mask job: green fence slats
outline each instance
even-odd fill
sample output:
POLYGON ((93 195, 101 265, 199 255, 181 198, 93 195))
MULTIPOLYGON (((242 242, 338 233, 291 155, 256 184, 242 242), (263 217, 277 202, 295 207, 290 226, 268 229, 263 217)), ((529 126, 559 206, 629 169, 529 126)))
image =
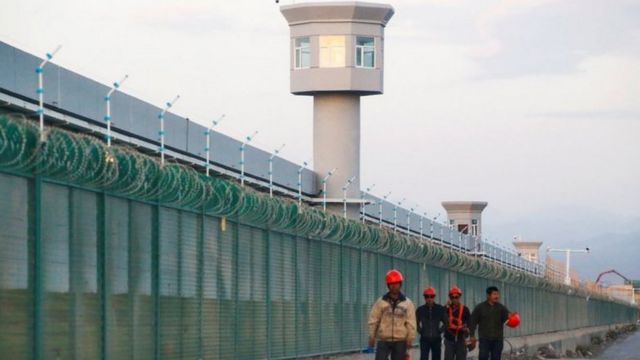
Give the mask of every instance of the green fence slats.
POLYGON ((98 359, 100 355, 101 317, 100 306, 101 292, 99 285, 98 253, 103 250, 98 247, 98 194, 82 190, 73 189, 70 193, 71 232, 70 261, 70 283, 72 323, 71 329, 72 347, 72 353, 76 359, 93 358, 98 359))
POLYGON ((184 359, 197 359, 199 355, 200 339, 200 325, 199 318, 200 314, 199 283, 200 279, 198 275, 199 262, 198 253, 198 243, 200 239, 201 225, 201 218, 199 214, 180 212, 180 232, 179 237, 180 245, 180 284, 179 299, 181 311, 179 322, 180 327, 181 353, 179 358, 184 359))
POLYGON ((43 336, 41 354, 45 358, 73 359, 71 329, 73 324, 71 294, 70 290, 71 258, 71 227, 69 198, 71 190, 65 187, 49 184, 44 184, 42 188, 42 260, 43 294, 41 305, 43 336))
POLYGON ((220 339, 224 329, 220 329, 220 298, 221 292, 219 289, 220 284, 219 277, 221 272, 219 268, 221 252, 220 242, 221 236, 221 232, 218 219, 205 217, 203 220, 204 224, 203 229, 204 233, 203 256, 203 281, 202 286, 203 290, 202 307, 202 349, 203 359, 219 359, 220 339))
POLYGON ((21 178, 0 174, 0 339, 0 349, 7 349, 2 355, 13 359, 28 358, 31 351, 30 344, 30 338, 32 331, 32 305, 33 295, 29 269, 31 253, 30 248, 30 231, 29 216, 30 206, 28 180, 21 178))
POLYGON ((129 219, 129 286, 131 301, 131 344, 132 348, 131 355, 126 359, 153 359, 155 342, 154 319, 154 310, 152 278, 152 220, 153 212, 151 206, 135 202, 130 202, 129 219))
POLYGON ((105 270, 106 312, 105 316, 106 322, 106 358, 124 359, 133 351, 133 332, 132 299, 129 281, 130 251, 130 237, 129 220, 132 214, 129 214, 129 204, 127 200, 107 196, 104 202, 105 244, 105 270))

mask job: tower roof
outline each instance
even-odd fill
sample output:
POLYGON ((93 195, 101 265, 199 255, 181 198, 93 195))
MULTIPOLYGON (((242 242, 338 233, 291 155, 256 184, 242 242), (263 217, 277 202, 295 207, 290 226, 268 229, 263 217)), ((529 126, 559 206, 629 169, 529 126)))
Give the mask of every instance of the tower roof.
POLYGON ((480 201, 443 201, 442 206, 448 211, 482 211, 488 204, 488 202, 480 201))
POLYGON ((513 243, 514 247, 519 248, 540 248, 543 242, 539 241, 513 241, 513 243))
POLYGON ((281 6, 281 11, 284 16, 290 25, 296 25, 308 23, 327 22, 355 22, 375 24, 386 26, 387 23, 394 14, 394 10, 392 6, 384 4, 354 1, 345 1, 343 2, 316 2, 287 5, 281 6))

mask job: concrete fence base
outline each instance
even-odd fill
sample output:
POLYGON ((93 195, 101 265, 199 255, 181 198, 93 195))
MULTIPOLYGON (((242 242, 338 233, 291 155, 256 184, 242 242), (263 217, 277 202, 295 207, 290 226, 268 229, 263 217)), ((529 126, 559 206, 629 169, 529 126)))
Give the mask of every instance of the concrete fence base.
MULTIPOLYGON (((552 332, 538 334, 518 337, 507 338, 505 341, 504 354, 519 353, 525 352, 529 355, 534 355, 540 347, 545 347, 551 344, 555 350, 563 353, 567 350, 574 350, 577 346, 590 344, 592 336, 603 336, 610 330, 627 325, 629 325, 624 323, 615 324, 602 326, 581 328, 572 330, 552 332)), ((322 358, 358 360, 370 360, 374 358, 374 354, 353 353, 349 354, 323 357, 322 358)), ((413 348, 411 351, 411 359, 420 359, 420 348, 413 348)), ((468 354, 469 359, 477 359, 478 355, 478 348, 468 354)))

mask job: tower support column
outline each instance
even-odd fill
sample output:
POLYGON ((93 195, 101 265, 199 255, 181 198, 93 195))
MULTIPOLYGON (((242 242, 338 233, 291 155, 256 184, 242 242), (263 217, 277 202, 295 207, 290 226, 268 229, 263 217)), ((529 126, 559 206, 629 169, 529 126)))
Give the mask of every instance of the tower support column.
MULTIPOLYGON (((327 180, 327 198, 343 199, 343 187, 349 178, 355 176, 355 180, 349 187, 347 191, 347 197, 351 199, 359 198, 360 182, 360 96, 356 94, 340 93, 314 94, 313 150, 314 156, 314 170, 318 173, 318 182, 332 169, 337 168, 336 173, 327 180)), ((349 217, 353 217, 354 211, 356 216, 360 206, 352 203, 348 208, 349 217)), ((327 205, 330 211, 342 213, 342 204, 334 204, 327 205)), ((322 184, 318 183, 319 188, 322 189, 322 184)))

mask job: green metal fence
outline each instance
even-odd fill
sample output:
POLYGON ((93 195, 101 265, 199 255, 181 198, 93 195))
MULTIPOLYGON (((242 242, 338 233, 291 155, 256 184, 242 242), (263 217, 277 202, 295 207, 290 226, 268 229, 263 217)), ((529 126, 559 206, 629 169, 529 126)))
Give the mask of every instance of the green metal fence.
POLYGON ((637 318, 637 309, 593 295, 588 301, 585 292, 556 285, 430 244, 325 214, 284 199, 271 199, 222 179, 205 177, 177 163, 162 168, 152 159, 125 148, 106 148, 95 139, 50 128, 46 145, 38 144, 35 129, 26 121, 0 117, 0 355, 11 359, 282 359, 363 349, 366 339, 365 321, 370 304, 385 291, 383 276, 390 267, 399 268, 405 275, 404 292, 418 303, 421 288, 432 284, 442 295, 453 283, 463 288, 465 304, 473 305, 483 300, 486 285, 500 285, 507 306, 522 313, 522 327, 507 332, 513 336, 632 321, 637 318))

